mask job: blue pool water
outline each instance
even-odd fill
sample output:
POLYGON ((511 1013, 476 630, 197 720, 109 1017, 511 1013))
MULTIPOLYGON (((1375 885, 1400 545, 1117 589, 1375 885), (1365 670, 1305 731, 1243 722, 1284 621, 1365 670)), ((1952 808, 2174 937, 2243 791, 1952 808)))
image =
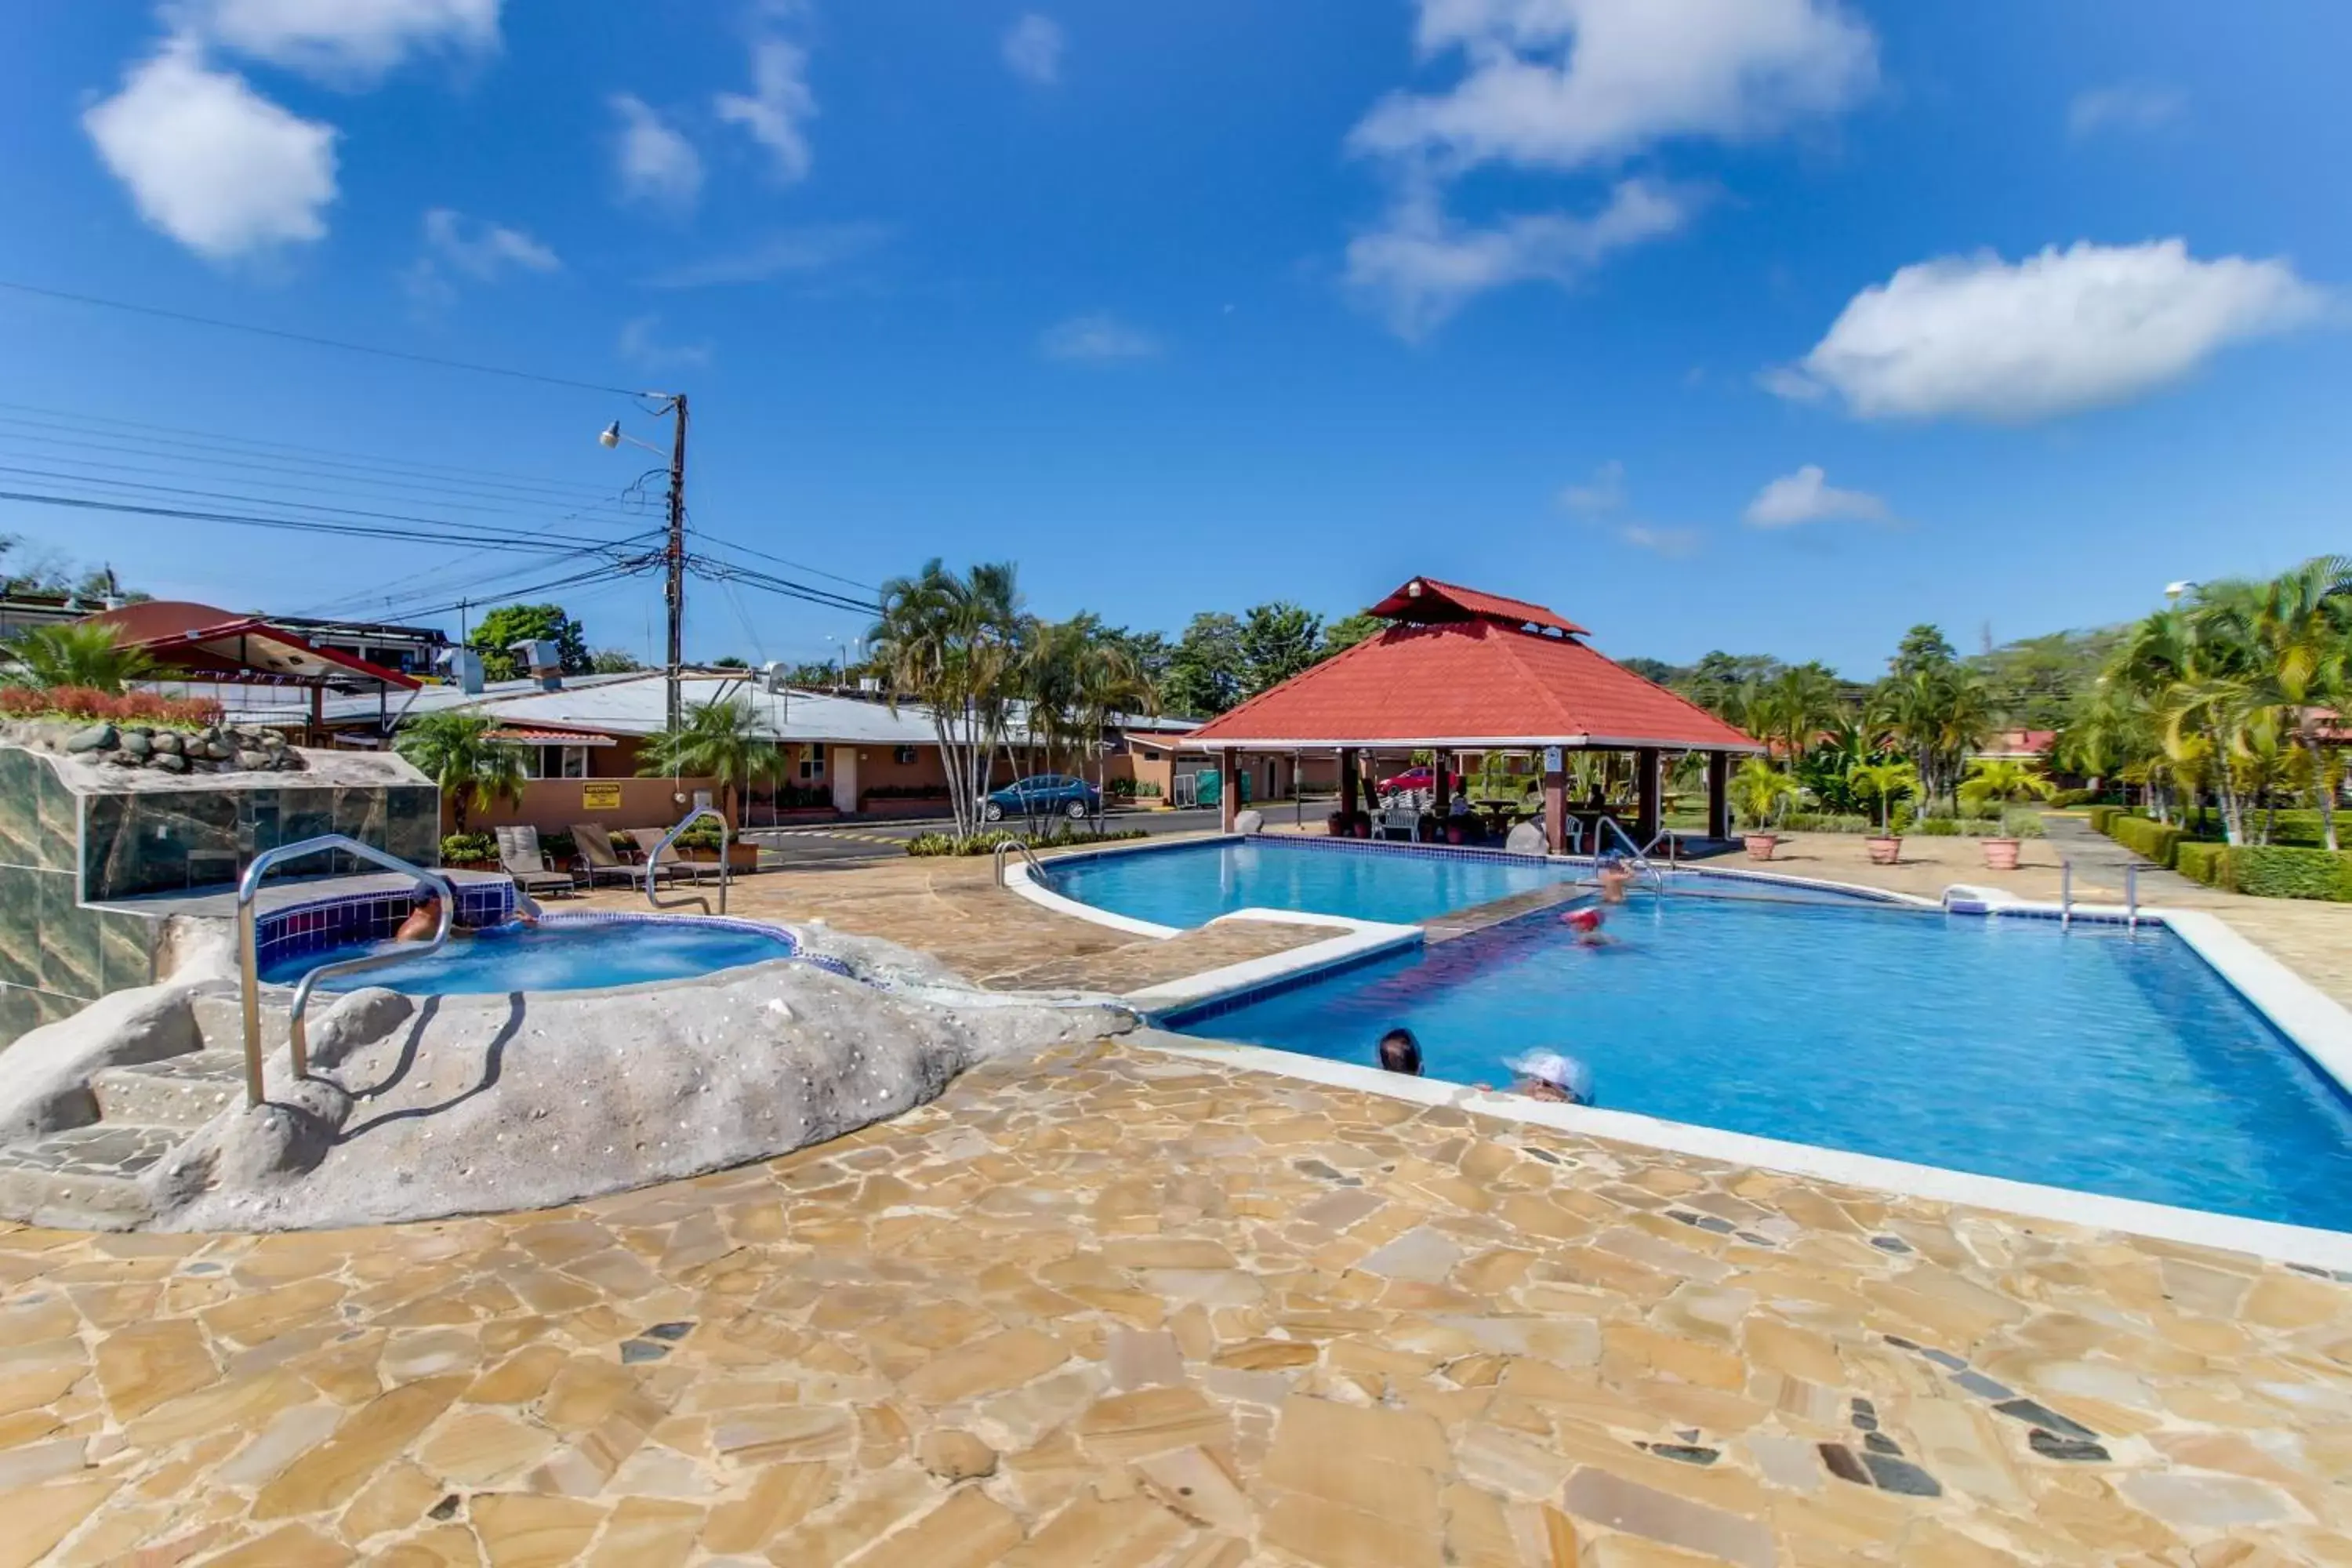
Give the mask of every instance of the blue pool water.
POLYGON ((1550 913, 1355 969, 1229 1010, 1174 1020, 1184 1031, 1371 1065, 1379 1035, 1402 1025, 1419 1036, 1431 1078, 1503 1085, 1502 1058, 1538 1045, 1568 1049, 1591 1065, 1599 1105, 1730 1131, 2114 1195, 2331 1229, 2352 1229, 2352 1106, 2182 942, 2168 932, 1867 908, 1638 894, 1611 920, 1614 946, 1581 949, 1550 913))
MULTIPOLYGON (((337 990, 377 985, 413 994, 500 994, 608 987, 704 975, 726 969, 793 955, 795 948, 788 934, 745 926, 714 925, 689 919, 549 922, 535 929, 512 924, 453 937, 438 952, 330 981, 337 990)), ((265 968, 261 977, 271 984, 293 984, 312 967, 383 949, 391 944, 365 944, 300 954, 265 968)))
POLYGON ((1064 896, 1126 916, 1185 930, 1241 908, 1260 907, 1411 923, 1574 878, 1578 872, 1536 861, 1408 852, 1402 847, 1328 847, 1254 839, 1107 855, 1052 868, 1052 886, 1064 896))

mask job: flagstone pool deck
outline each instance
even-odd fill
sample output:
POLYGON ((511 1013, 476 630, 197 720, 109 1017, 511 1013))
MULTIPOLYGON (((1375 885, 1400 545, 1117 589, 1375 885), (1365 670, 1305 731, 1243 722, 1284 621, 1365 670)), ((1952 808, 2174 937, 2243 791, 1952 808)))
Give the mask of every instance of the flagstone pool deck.
MULTIPOLYGON (((1167 1056, 1130 1039, 982 1067, 908 1117, 781 1160, 551 1211, 332 1233, 182 1237, 0 1229, 0 1563, 852 1564, 856 1568, 1073 1564, 1546 1565, 2124 1563, 2192 1568, 2352 1563, 2352 1283, 2249 1258, 1856 1190, 1167 1056)), ((863 884, 787 873, 740 884, 734 904, 909 940, 1013 984, 1150 984, 1166 960, 1100 931, 1087 952, 1052 952, 1059 918, 986 887, 986 864, 910 865, 863 884)), ((2313 923, 2298 938, 2321 963, 2348 951, 2342 924, 2313 923)))

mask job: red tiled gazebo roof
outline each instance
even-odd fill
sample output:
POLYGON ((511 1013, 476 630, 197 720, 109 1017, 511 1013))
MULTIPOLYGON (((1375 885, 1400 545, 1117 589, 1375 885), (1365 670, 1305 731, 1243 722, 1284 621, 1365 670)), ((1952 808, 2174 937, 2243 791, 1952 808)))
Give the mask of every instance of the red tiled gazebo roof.
POLYGON ((266 618, 186 601, 145 601, 89 616, 85 622, 110 626, 118 643, 150 654, 163 679, 305 687, 347 692, 415 689, 421 683, 414 678, 314 644, 298 632, 271 625, 266 618))
POLYGON ((1185 737, 1190 748, 1259 750, 1365 747, 1533 748, 1549 746, 1759 752, 1759 742, 1686 700, 1626 669, 1578 640, 1575 625, 1543 606, 1433 583, 1424 577, 1390 595, 1371 611, 1400 623, 1257 696, 1185 737))

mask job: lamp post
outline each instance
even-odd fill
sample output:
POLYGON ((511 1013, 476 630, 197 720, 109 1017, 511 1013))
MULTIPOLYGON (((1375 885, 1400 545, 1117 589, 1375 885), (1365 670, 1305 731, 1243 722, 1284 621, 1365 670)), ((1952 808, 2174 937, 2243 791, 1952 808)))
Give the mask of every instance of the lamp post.
MULTIPOLYGON (((681 685, 684 575, 683 509, 685 467, 688 417, 687 395, 682 393, 664 395, 656 415, 674 416, 674 441, 668 453, 667 540, 666 551, 667 631, 666 670, 667 730, 674 734, 680 729, 682 719, 681 685)), ((598 440, 606 449, 616 449, 624 441, 664 457, 659 447, 624 433, 617 419, 598 434, 598 440)))

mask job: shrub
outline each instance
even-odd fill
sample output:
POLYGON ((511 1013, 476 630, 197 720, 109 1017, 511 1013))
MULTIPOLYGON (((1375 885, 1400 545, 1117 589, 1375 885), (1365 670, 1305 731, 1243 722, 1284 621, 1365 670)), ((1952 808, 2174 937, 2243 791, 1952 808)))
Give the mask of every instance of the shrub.
POLYGON ((447 834, 440 842, 440 859, 443 864, 495 863, 499 858, 499 848, 494 836, 487 833, 447 834))
POLYGON ((2168 868, 2174 864, 2176 848, 2184 835, 2180 827, 2158 823, 2147 818, 2119 816, 2111 820, 2106 830, 2117 842, 2156 864, 2168 868))
POLYGON ((2046 828, 2042 814, 2031 808, 2012 810, 2005 813, 2000 825, 2002 836, 2021 839, 2037 839, 2046 837, 2046 828))
POLYGON ((2195 879, 2226 890, 2258 897, 2352 901, 2352 854, 2289 847, 2238 847, 2189 841, 2178 845, 2178 869, 2195 879))
POLYGON ((15 686, 0 690, 0 712, 14 718, 58 718, 90 722, 138 723, 164 728, 194 730, 219 724, 224 717, 221 703, 208 699, 173 699, 143 689, 112 694, 92 687, 64 686, 47 688, 15 686))
POLYGON ((2102 792, 2085 788, 2060 790, 2052 796, 2050 804, 2055 808, 2065 809, 2091 805, 2099 801, 2102 792))
POLYGON ((2117 818, 2126 814, 2126 808, 2117 805, 2095 805, 2089 810, 2089 823, 2094 830, 2102 834, 2110 834, 2113 822, 2117 818))
POLYGON ((1922 817, 1910 825, 1909 831, 1921 837, 1961 837, 1964 825, 1955 817, 1922 817))
POLYGON ((1095 830, 1058 830, 1033 837, 1007 831, 979 832, 961 840, 949 834, 933 832, 919 835, 907 842, 907 854, 916 857, 976 856, 992 854, 1000 844, 1026 842, 1034 849, 1055 848, 1147 837, 1142 829, 1095 830))
POLYGON ((674 848, 717 851, 721 842, 721 829, 719 824, 708 818, 700 818, 682 832, 674 842, 674 848))
POLYGON ((572 834, 567 830, 551 830, 540 833, 538 837, 541 852, 551 865, 560 868, 571 866, 578 858, 578 848, 572 834))
POLYGON ((1832 813, 1793 813, 1787 817, 1783 826, 1790 832, 1815 832, 1857 834, 1876 831, 1876 825, 1873 819, 1864 815, 1832 813))

